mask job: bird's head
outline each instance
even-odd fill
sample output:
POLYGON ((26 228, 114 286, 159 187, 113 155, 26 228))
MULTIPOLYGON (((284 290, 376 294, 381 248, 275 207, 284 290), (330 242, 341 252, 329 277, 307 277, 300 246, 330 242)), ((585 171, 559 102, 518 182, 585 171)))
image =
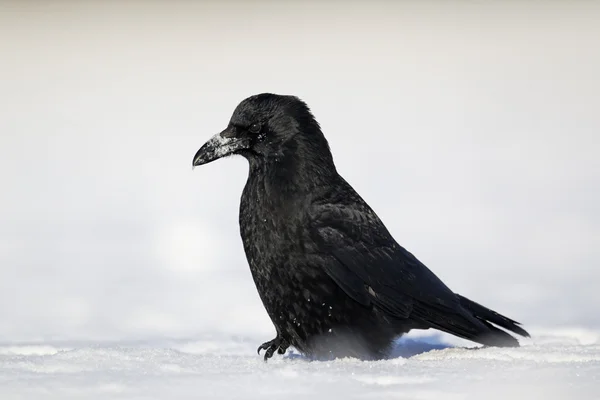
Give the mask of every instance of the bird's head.
POLYGON ((193 167, 205 164, 223 157, 234 154, 239 154, 252 161, 260 163, 269 160, 280 160, 292 155, 296 155, 300 148, 314 147, 315 151, 325 151, 330 154, 328 146, 318 124, 305 103, 296 97, 292 96, 264 93, 249 97, 241 102, 236 108, 226 129, 209 139, 198 151, 195 155, 192 163, 193 167))

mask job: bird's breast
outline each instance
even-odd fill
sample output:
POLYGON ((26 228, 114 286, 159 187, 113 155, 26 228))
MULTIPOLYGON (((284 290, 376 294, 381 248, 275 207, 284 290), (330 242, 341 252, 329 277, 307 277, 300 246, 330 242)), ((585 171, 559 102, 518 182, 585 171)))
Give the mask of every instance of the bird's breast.
POLYGON ((245 250, 251 270, 260 275, 264 275, 268 278, 274 268, 283 267, 288 259, 302 250, 303 233, 298 227, 302 225, 297 223, 301 217, 289 212, 285 213, 270 205, 264 204, 260 202, 242 204, 240 211, 240 231, 245 250))

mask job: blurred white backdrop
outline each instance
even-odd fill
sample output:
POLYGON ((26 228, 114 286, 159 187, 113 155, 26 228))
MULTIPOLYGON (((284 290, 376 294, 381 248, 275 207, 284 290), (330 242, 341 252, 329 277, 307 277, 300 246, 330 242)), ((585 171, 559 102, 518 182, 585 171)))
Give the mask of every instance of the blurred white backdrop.
POLYGON ((572 328, 600 331, 600 253, 600 89, 599 2, 504 2, 485 1, 417 2, 238 2, 36 2, 0 1, 0 341, 134 339, 153 337, 187 337, 207 333, 271 336, 273 328, 259 300, 244 257, 237 223, 239 199, 248 168, 242 158, 228 158, 191 171, 191 157, 207 138, 224 128, 236 104, 247 96, 265 91, 298 95, 310 105, 329 140, 339 170, 380 215, 397 240, 435 271, 452 289, 520 321, 533 331, 572 328))

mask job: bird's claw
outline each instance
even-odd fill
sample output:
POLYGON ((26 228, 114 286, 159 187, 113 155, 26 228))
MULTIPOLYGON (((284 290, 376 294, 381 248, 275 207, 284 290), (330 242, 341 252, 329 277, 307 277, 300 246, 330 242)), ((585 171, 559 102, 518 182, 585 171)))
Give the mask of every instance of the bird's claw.
POLYGON ((275 351, 279 354, 284 354, 289 346, 289 343, 284 339, 278 336, 276 338, 270 341, 266 342, 262 344, 258 347, 257 352, 260 356, 260 350, 265 350, 264 360, 265 362, 272 357, 275 351))

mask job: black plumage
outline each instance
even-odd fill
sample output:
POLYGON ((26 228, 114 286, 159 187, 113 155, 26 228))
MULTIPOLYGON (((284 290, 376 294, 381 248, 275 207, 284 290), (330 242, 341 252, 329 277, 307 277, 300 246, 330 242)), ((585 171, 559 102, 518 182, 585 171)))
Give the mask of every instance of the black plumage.
POLYGON ((518 341, 502 328, 527 337, 528 333, 516 322, 453 292, 422 263, 396 242, 376 214, 336 170, 328 144, 318 124, 305 103, 295 97, 264 93, 247 98, 238 105, 226 129, 209 140, 195 155, 192 165, 197 166, 231 154, 240 154, 249 161, 249 176, 241 198, 239 222, 245 252, 260 297, 276 329, 277 337, 258 348, 266 350, 265 361, 276 351, 283 354, 290 344, 309 357, 324 358, 351 356, 366 359, 377 359, 385 357, 394 339, 409 330, 434 328, 484 345, 499 346, 518 346, 518 341))

